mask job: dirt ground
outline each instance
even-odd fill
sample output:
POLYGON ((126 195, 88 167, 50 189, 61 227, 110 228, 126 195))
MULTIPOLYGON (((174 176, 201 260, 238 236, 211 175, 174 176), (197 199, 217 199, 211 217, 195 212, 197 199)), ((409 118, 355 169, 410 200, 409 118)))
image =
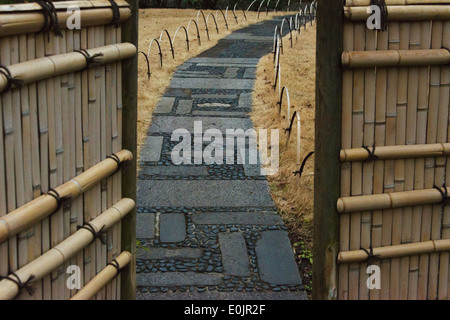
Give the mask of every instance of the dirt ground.
MULTIPOLYGON (((273 53, 262 58, 257 68, 257 77, 253 99, 253 111, 251 117, 257 129, 280 129, 280 166, 277 175, 267 176, 270 186, 272 196, 288 228, 291 240, 294 245, 298 264, 303 273, 304 286, 310 291, 312 283, 307 281, 311 278, 313 225, 314 155, 308 159, 301 178, 292 173, 299 170, 301 164, 297 162, 297 124, 294 122, 288 145, 286 146, 287 135, 283 129, 288 128, 291 119, 287 119, 287 99, 284 95, 280 113, 278 103, 280 97, 278 87, 274 90, 272 86, 274 82, 274 72, 273 53)), ((302 28, 300 34, 294 33, 293 38, 293 47, 290 49, 289 35, 283 38, 284 53, 280 56, 281 74, 281 86, 287 86, 290 96, 291 118, 295 110, 299 112, 301 121, 301 147, 300 159, 303 160, 309 152, 314 151, 315 113, 315 66, 316 26, 314 22, 313 26, 307 25, 306 30, 302 28)))

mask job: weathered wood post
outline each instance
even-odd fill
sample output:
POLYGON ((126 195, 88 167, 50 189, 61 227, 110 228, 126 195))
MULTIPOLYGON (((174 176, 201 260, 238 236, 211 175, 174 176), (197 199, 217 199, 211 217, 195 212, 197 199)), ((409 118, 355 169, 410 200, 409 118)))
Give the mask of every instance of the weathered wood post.
MULTIPOLYGON (((138 79, 137 54, 133 58, 125 60, 122 65, 122 95, 123 117, 122 127, 123 141, 123 148, 130 150, 133 154, 133 160, 123 169, 122 180, 122 196, 127 198, 136 199, 137 174, 136 173, 137 168, 136 164, 137 150, 137 84, 138 79)), ((122 250, 129 251, 132 255, 132 260, 128 267, 123 270, 121 276, 121 299, 126 300, 133 300, 136 296, 136 219, 136 208, 122 220, 122 250)), ((138 47, 138 0, 128 0, 131 11, 131 17, 127 22, 122 25, 122 42, 129 42, 138 47)))
POLYGON ((341 58, 343 43, 343 29, 344 19, 343 12, 344 0, 318 0, 317 25, 316 82, 315 148, 314 215, 314 247, 313 252, 314 256, 313 273, 313 299, 337 299, 337 266, 336 259, 339 248, 339 219, 336 208, 336 204, 340 194, 340 172, 339 153, 341 146, 341 115, 342 93, 342 73, 341 58))

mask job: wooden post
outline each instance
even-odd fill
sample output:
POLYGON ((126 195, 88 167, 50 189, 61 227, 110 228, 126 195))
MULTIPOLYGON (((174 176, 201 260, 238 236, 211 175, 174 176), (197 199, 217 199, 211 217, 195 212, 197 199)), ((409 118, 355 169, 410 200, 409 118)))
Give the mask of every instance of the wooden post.
MULTIPOLYGON (((136 200, 137 173, 136 175, 137 139, 137 71, 137 55, 122 62, 122 97, 123 115, 122 124, 123 143, 122 147, 125 147, 133 153, 133 160, 123 169, 122 176, 122 196, 136 200)), ((122 251, 126 250, 132 254, 132 259, 130 263, 121 273, 121 299, 126 300, 134 300, 136 296, 136 213, 136 208, 122 220, 122 237, 121 241, 122 251)), ((126 23, 122 24, 122 42, 129 42, 138 47, 138 0, 128 0, 131 11, 131 17, 126 23)))
POLYGON ((316 92, 315 141, 315 153, 316 159, 315 163, 314 200, 314 247, 313 252, 314 256, 313 273, 313 299, 324 299, 328 300, 337 299, 337 289, 338 283, 336 258, 339 250, 339 219, 336 209, 336 204, 340 194, 340 170, 339 155, 341 144, 342 75, 341 55, 343 50, 343 33, 344 17, 343 12, 344 0, 323 0, 318 2, 317 23, 316 92))

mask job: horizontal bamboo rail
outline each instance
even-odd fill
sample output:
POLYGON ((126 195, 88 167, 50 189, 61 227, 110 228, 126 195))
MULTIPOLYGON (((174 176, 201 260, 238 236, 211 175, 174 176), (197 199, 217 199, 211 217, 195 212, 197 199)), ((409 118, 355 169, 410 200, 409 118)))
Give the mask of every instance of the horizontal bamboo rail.
POLYGON ((446 49, 432 49, 430 50, 389 50, 367 51, 344 51, 341 58, 343 66, 349 68, 380 67, 402 67, 415 66, 438 65, 450 64, 450 52, 446 49))
MULTIPOLYGON (((12 78, 19 80, 24 84, 30 83, 73 72, 80 71, 86 68, 88 64, 86 57, 82 53, 76 52, 55 55, 28 61, 8 66, 12 78)), ((95 57, 95 65, 102 65, 129 58, 136 54, 136 47, 130 43, 121 43, 85 50, 92 57, 98 54, 102 55, 95 57)), ((8 86, 8 79, 2 74, 0 74, 0 93, 8 86)))
MULTIPOLYGON (((450 0, 385 0, 386 5, 389 6, 393 6, 414 5, 437 4, 450 4, 450 0)), ((366 6, 366 7, 371 5, 371 0, 346 0, 346 6, 366 6)))
MULTIPOLYGON (((337 202, 337 209, 338 213, 345 213, 380 210, 420 205, 437 204, 443 200, 440 192, 436 189, 425 189, 421 190, 416 190, 408 191, 379 194, 345 197, 339 198, 337 202)), ((446 189, 448 193, 449 188, 440 188, 445 193, 446 189)))
MULTIPOLYGON (((35 11, 31 12, 25 12, 13 13, 9 12, 5 13, 4 12, 0 13, 0 37, 40 32, 43 28, 45 24, 45 20, 44 15, 40 12, 35 11)), ((81 27, 97 26, 110 24, 113 20, 113 11, 109 8, 91 8, 93 9, 80 10, 80 15, 81 27)), ((67 29, 67 19, 74 13, 70 11, 57 11, 58 24, 61 29, 67 29)), ((123 22, 127 21, 131 15, 130 9, 126 7, 119 8, 120 14, 120 21, 123 22)))
POLYGON ((422 242, 405 244, 374 248, 373 247, 372 252, 364 250, 345 251, 338 253, 338 263, 357 263, 365 261, 369 258, 368 252, 374 259, 385 259, 416 255, 431 253, 435 252, 450 251, 450 239, 445 239, 443 240, 431 240, 422 242))
MULTIPOLYGON (((33 225, 51 214, 57 209, 60 204, 55 197, 49 194, 45 194, 0 218, 0 243, 33 225)), ((78 176, 54 189, 62 200, 75 198, 103 180, 116 172, 118 168, 118 163, 111 158, 107 158, 84 172, 78 176)), ((118 160, 122 163, 132 160, 133 156, 131 152, 126 149, 116 153, 118 160)))
MULTIPOLYGON (((15 272, 15 276, 10 275, 12 279, 19 278, 21 283, 26 283, 30 279, 30 284, 34 281, 38 281, 51 272, 56 269, 88 245, 94 240, 94 236, 92 232, 85 229, 80 229, 53 248, 15 272)), ((123 199, 88 223, 98 232, 108 229, 119 221, 134 208, 135 202, 131 199, 123 199)), ((19 288, 17 284, 4 278, 0 283, 0 300, 7 300, 14 299, 19 292, 19 288)))
MULTIPOLYGON (((56 10, 65 10, 72 6, 76 6, 81 9, 100 8, 106 8, 111 7, 111 2, 107 0, 97 0, 93 1, 59 1, 53 2, 54 6, 56 10)), ((31 3, 8 4, 4 5, 0 5, 0 13, 5 13, 3 12, 12 13, 28 11, 42 11, 42 7, 38 4, 29 2, 31 3)), ((124 0, 116 0, 117 7, 127 7, 130 5, 124 0)))
MULTIPOLYGON (((440 143, 438 144, 405 145, 403 146, 384 146, 376 147, 374 152, 374 147, 368 147, 368 150, 380 160, 388 160, 412 158, 446 156, 450 155, 450 143, 440 143)), ((354 148, 350 149, 342 149, 340 152, 340 161, 342 162, 363 161, 368 160, 370 156, 368 151, 363 148, 354 148)))
MULTIPOLYGON (((446 5, 417 5, 413 6, 394 6, 388 7, 388 21, 410 21, 433 20, 446 20, 450 19, 450 6, 446 5)), ((346 19, 357 21, 366 21, 372 13, 367 11, 367 7, 344 7, 344 14, 346 19)))
POLYGON ((124 268, 126 266, 131 262, 132 256, 128 251, 124 251, 115 259, 117 268, 110 263, 90 281, 79 291, 70 299, 73 300, 88 300, 92 298, 105 286, 113 279, 118 275, 120 269, 124 268))

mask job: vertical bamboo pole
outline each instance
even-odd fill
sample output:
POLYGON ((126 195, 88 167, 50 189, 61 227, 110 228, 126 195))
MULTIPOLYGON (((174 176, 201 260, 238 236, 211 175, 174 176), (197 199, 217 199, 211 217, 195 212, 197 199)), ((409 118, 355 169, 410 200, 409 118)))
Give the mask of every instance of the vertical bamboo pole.
MULTIPOLYGON (((450 66, 446 65, 441 66, 440 93, 440 99, 439 103, 442 108, 442 110, 447 112, 446 122, 445 120, 440 121, 442 129, 442 141, 444 138, 444 131, 447 131, 446 141, 448 141, 450 134, 450 125, 449 127, 450 119, 449 109, 450 101, 449 103, 450 89, 450 66)), ((449 285, 449 268, 450 252, 442 252, 440 255, 439 277, 438 288, 438 299, 448 299, 450 286, 449 285)), ((450 208, 446 205, 443 209, 442 226, 442 239, 446 239, 450 238, 450 208)), ((446 48, 450 48, 450 21, 445 21, 443 24, 442 40, 443 42, 442 46, 446 48)), ((446 166, 444 181, 448 187, 450 180, 450 157, 445 158, 446 166)))
MULTIPOLYGON (((132 58, 127 60, 122 63, 122 68, 127 71, 122 74, 122 89, 121 93, 123 110, 123 118, 119 116, 121 121, 123 121, 123 136, 120 140, 123 141, 123 147, 131 151, 134 155, 133 160, 122 172, 122 196, 136 200, 136 153, 137 133, 136 129, 137 121, 137 55, 132 58)), ((130 252, 133 258, 130 264, 122 271, 121 278, 121 299, 134 299, 136 288, 136 277, 135 273, 136 267, 135 261, 136 251, 136 212, 134 208, 122 221, 122 233, 121 237, 122 249, 130 252)), ((130 0, 131 17, 127 22, 122 25, 122 34, 118 41, 129 42, 138 47, 138 0, 130 0)))
MULTIPOLYGON (((353 93, 352 139, 352 147, 355 148, 361 147, 364 143, 364 98, 365 94, 364 89, 364 69, 354 70, 353 93)), ((361 212, 356 212, 351 215, 350 220, 351 227, 350 236, 350 250, 357 250, 361 248, 361 223, 362 219, 361 212)), ((359 280, 361 271, 359 263, 354 263, 349 265, 349 299, 354 300, 359 300, 359 280)), ((351 196, 357 196, 362 195, 363 190, 362 182, 363 178, 362 174, 363 170, 361 162, 352 162, 351 196)), ((356 23, 354 30, 354 51, 365 51, 365 40, 366 26, 362 23, 356 23)))
MULTIPOLYGON (((388 68, 387 73, 386 111, 386 126, 385 145, 392 146, 396 144, 397 104, 397 92, 398 68, 388 68)), ((393 218, 393 211, 389 209, 383 211, 382 222, 382 235, 381 246, 388 246, 392 244, 392 235, 394 231, 399 229, 393 227, 393 220, 399 221, 398 217, 393 218)), ((391 260, 386 259, 381 261, 380 265, 381 271, 381 285, 379 298, 383 300, 389 300, 390 284, 391 260)), ((395 160, 386 160, 384 170, 384 184, 383 188, 386 193, 394 191, 395 160)), ((390 22, 388 28, 388 50, 397 50, 399 46, 399 22, 390 22)))
MULTIPOLYGON (((44 80, 37 83, 38 99, 39 131, 40 161, 41 183, 41 191, 46 193, 49 189, 50 176, 49 167, 49 152, 50 148, 49 139, 48 111, 47 106, 47 88, 48 80, 44 80)), ((41 245, 42 253, 44 253, 50 249, 50 227, 49 218, 46 218, 41 221, 41 234, 42 240, 41 245)), ((46 53, 45 45, 46 39, 45 35, 41 33, 36 35, 36 58, 45 57, 46 53)), ((42 281, 42 287, 43 293, 42 298, 46 300, 51 300, 51 275, 45 276, 42 281)))
MULTIPOLYGON (((29 93, 30 123, 30 144, 31 152, 30 156, 32 167, 32 199, 38 198, 41 194, 40 157, 39 134, 39 123, 37 106, 38 102, 37 91, 37 83, 32 83, 28 85, 29 93)), ((41 245, 41 239, 42 235, 41 230, 41 221, 30 228, 28 247, 28 261, 32 261, 38 257, 41 253, 42 248, 41 245)), ((27 52, 27 60, 31 60, 36 59, 36 34, 29 34, 27 37, 27 45, 29 49, 27 52)), ((32 297, 36 300, 42 300, 42 281, 39 281, 35 286, 35 291, 32 297)))
MULTIPOLYGON (((363 128, 361 135, 363 138, 361 145, 372 146, 374 142, 375 124, 376 81, 375 68, 364 68, 364 79, 362 84, 364 87, 363 128)), ((369 210, 361 213, 361 231, 360 248, 369 248, 371 244, 372 214, 369 210)), ((372 161, 362 162, 362 194, 369 195, 373 193, 374 174, 373 170, 374 164, 372 161)), ((366 271, 368 263, 364 262, 359 265, 359 300, 369 300, 369 290, 366 284, 366 280, 367 276, 366 271)), ((365 33, 365 46, 362 50, 376 50, 377 44, 376 45, 377 35, 376 30, 367 30, 365 33)), ((357 39, 356 33, 354 38, 357 39)), ((358 135, 359 132, 354 133, 358 135)))
MULTIPOLYGON (((397 101, 397 114, 396 137, 396 145, 405 145, 406 141, 406 112, 407 96, 408 74, 408 68, 400 68, 398 72, 397 101)), ((400 259, 391 259, 390 299, 396 300, 400 298, 400 288, 402 284, 400 279, 401 275, 400 266, 400 259)), ((394 209, 393 213, 394 217, 393 225, 392 244, 398 244, 402 243, 402 232, 400 231, 403 227, 404 223, 404 218, 403 209, 394 209)), ((405 182, 405 160, 395 160, 395 174, 394 191, 403 191, 405 182)), ((405 22, 401 22, 399 26, 399 49, 406 50, 409 48, 409 23, 405 22)))
MULTIPOLYGON (((353 81, 353 70, 348 69, 343 71, 342 90, 342 119, 341 124, 342 128, 341 136, 342 148, 347 149, 351 148, 352 134, 352 103, 353 81)), ((350 217, 349 213, 340 214, 340 251, 349 251, 350 217)), ((350 196, 351 178, 351 162, 346 162, 341 165, 341 177, 340 194, 342 197, 346 197, 350 196)), ((338 299, 343 300, 348 300, 348 279, 349 271, 348 264, 341 264, 339 267, 339 276, 338 299)), ((354 24, 348 21, 344 23, 343 30, 343 51, 353 51, 353 40, 354 24)))
MULTIPOLYGON (((374 137, 375 146, 386 146, 386 139, 385 135, 386 129, 387 94, 387 68, 376 68, 376 102, 375 125, 375 139, 374 137)), ((373 211, 372 224, 372 247, 378 247, 382 246, 383 230, 386 227, 390 228, 390 225, 384 226, 383 211, 379 210, 373 211)), ((385 161, 376 161, 374 164, 373 175, 374 173, 373 192, 375 194, 379 194, 384 192, 384 173, 385 161)), ((382 32, 378 32, 377 43, 377 50, 387 50, 388 48, 389 35, 387 31, 382 32)), ((370 300, 376 300, 380 299, 380 290, 374 289, 370 291, 370 300)), ((371 264, 381 267, 381 262, 375 261, 371 264)))
MULTIPOLYGON (((436 128, 436 143, 447 141, 448 105, 446 106, 441 104, 441 93, 440 86, 442 69, 438 70, 432 69, 430 86, 438 85, 437 92, 432 93, 430 87, 430 108, 433 103, 437 110, 437 117, 433 127, 436 128), (431 101, 431 94, 433 94, 434 101, 431 101)), ((438 283, 439 261, 439 253, 431 253, 429 262, 428 279, 427 298, 433 300, 438 299, 438 283)), ((442 205, 434 205, 431 220, 431 240, 440 239, 441 235, 442 209, 442 205)), ((432 47, 434 48, 438 46, 441 47, 443 42, 443 21, 433 21, 432 40, 432 47)), ((434 182, 438 187, 444 182, 445 166, 445 157, 437 157, 436 160, 434 176, 434 182)))
POLYGON ((343 24, 342 9, 344 1, 339 1, 318 2, 317 26, 316 81, 315 154, 316 156, 314 190, 315 197, 314 218, 314 247, 313 252, 315 259, 313 267, 313 299, 336 299, 338 286, 336 258, 339 248, 339 220, 336 210, 336 202, 340 194, 340 165, 338 159, 341 143, 341 123, 340 119, 342 115, 342 74, 341 57, 343 45, 343 24), (328 194, 324 199, 323 194, 328 194))

